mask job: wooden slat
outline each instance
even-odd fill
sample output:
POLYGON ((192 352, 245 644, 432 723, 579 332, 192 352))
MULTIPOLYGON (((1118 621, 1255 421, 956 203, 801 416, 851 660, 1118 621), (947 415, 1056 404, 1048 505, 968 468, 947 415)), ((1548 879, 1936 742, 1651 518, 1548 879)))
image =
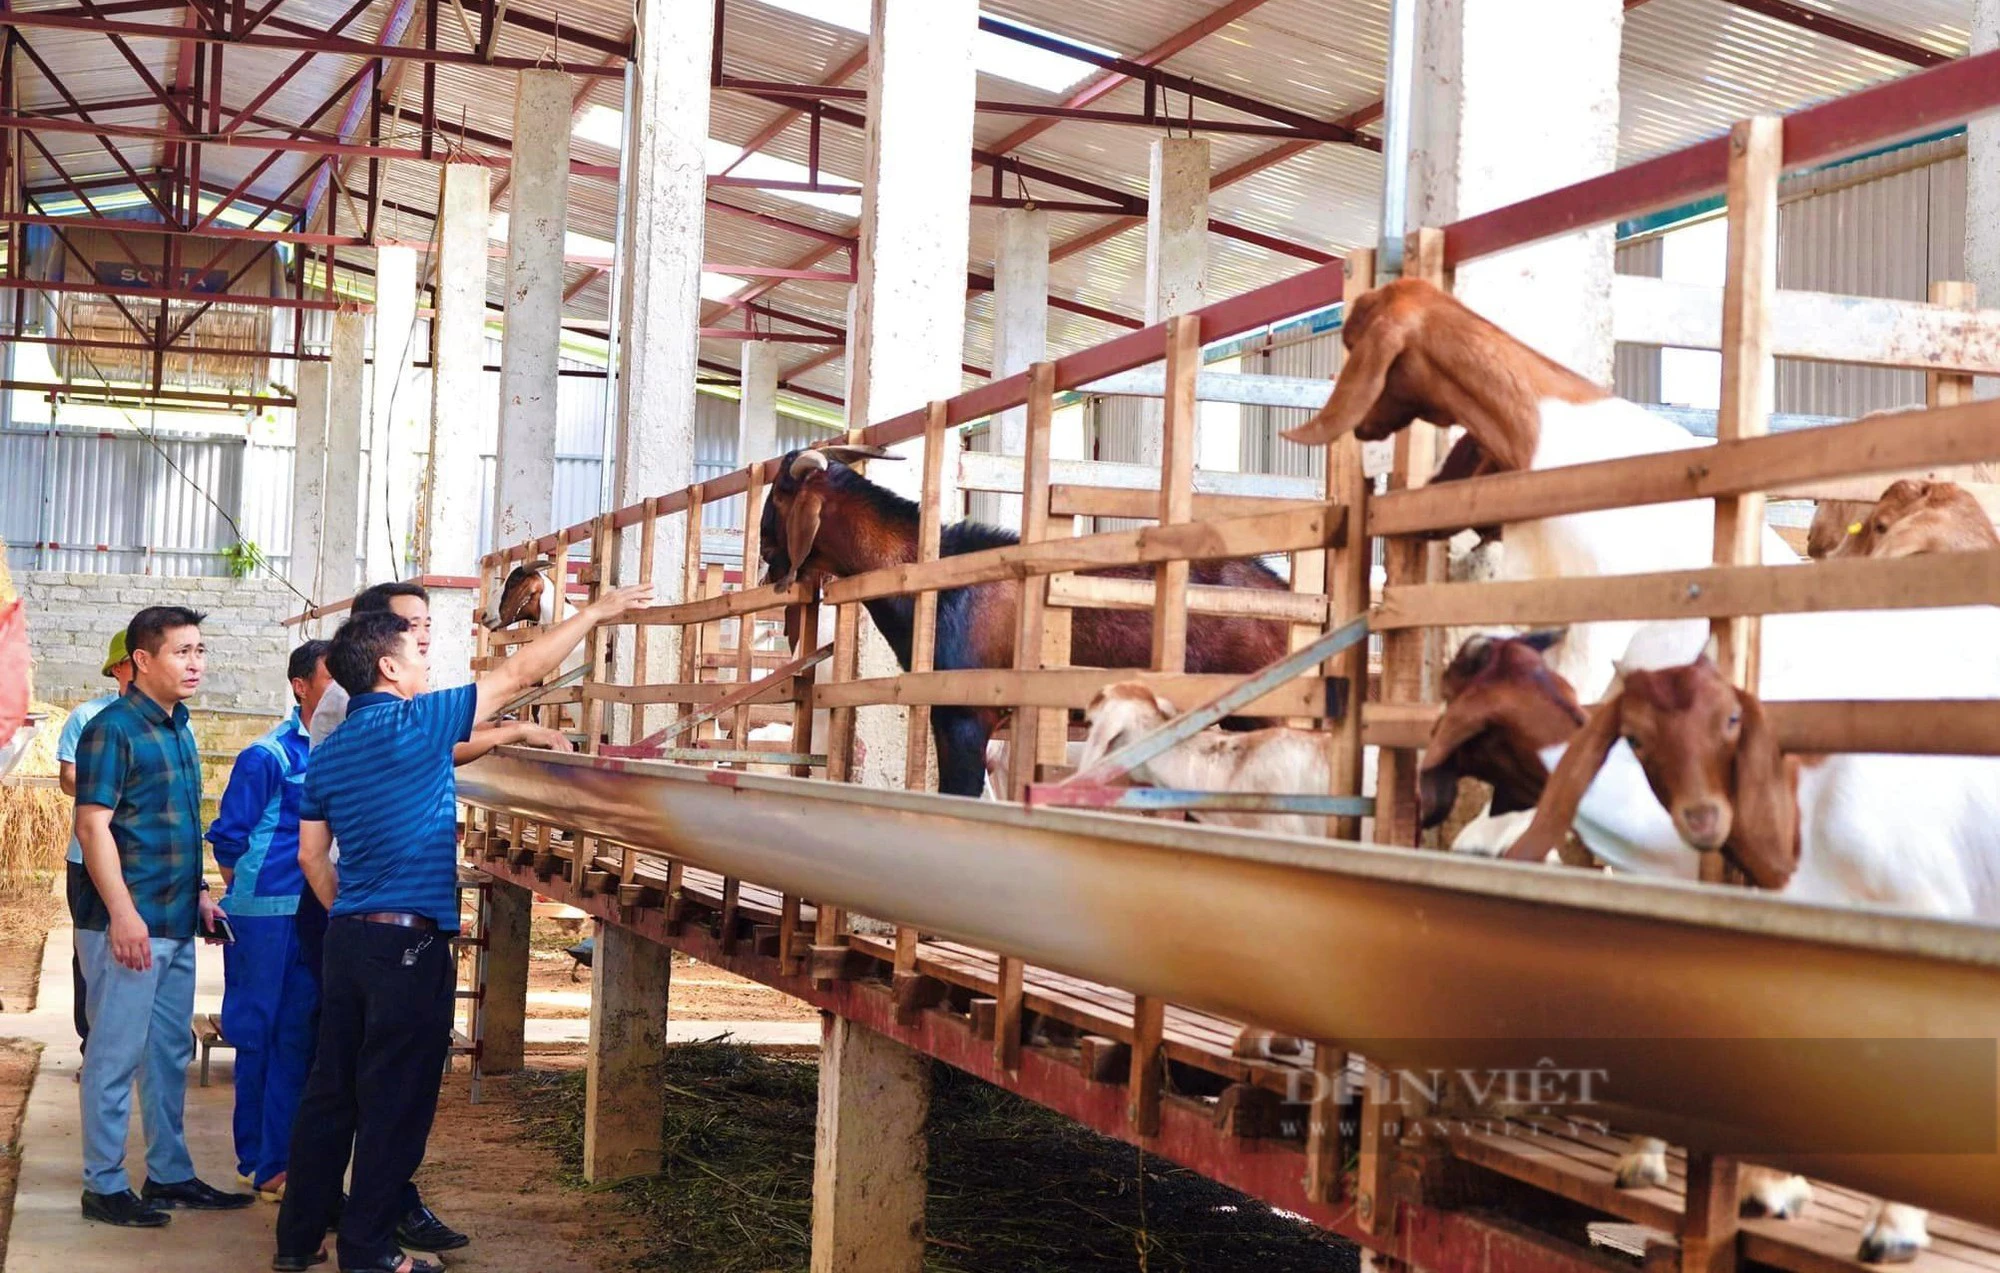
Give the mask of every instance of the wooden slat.
MULTIPOLYGON (((655 575, 658 522, 658 497, 648 497, 643 503, 637 570, 637 582, 653 582, 655 575)), ((633 652, 633 685, 645 685, 649 680, 649 644, 645 633, 636 631, 632 634, 633 652)), ((644 703, 632 705, 628 715, 628 742, 637 743, 647 734, 648 714, 644 703)))
MULTIPOLYGON (((1188 614, 1206 614, 1277 620, 1326 627, 1329 606, 1324 596, 1276 590, 1189 584, 1185 590, 1184 611, 1188 614)), ((1151 611, 1156 607, 1156 586, 1153 580, 1061 574, 1048 579, 1048 605, 1062 607, 1132 611, 1151 611)))
MULTIPOLYGON (((761 560, 761 522, 766 491, 761 467, 753 467, 750 472, 749 488, 746 493, 743 549, 744 580, 746 585, 754 563, 761 560)), ((735 679, 738 684, 750 683, 755 671, 754 646, 755 617, 749 615, 737 616, 735 679)), ((739 746, 747 744, 753 724, 753 708, 747 704, 736 711, 733 722, 732 736, 739 746)))
MULTIPOLYGON (((1063 484, 1051 484, 1050 511, 1057 516, 1105 517, 1155 519, 1158 512, 1158 499, 1150 490, 1063 484)), ((1196 492, 1193 497, 1193 516, 1203 520, 1253 515, 1267 512, 1317 507, 1321 501, 1246 495, 1225 495, 1196 492)))
MULTIPOLYGON (((1315 504, 1320 484, 1312 477, 1201 470, 1195 474, 1194 486, 1197 496, 1208 494, 1298 501, 1302 505, 1315 504)), ((1154 465, 1075 460, 1053 460, 1051 466, 1051 491, 1060 488, 1110 489, 1152 492, 1160 488, 1160 472, 1154 465)), ((959 489, 1020 494, 1023 484, 1021 457, 968 451, 959 454, 959 489)))
MULTIPOLYGON (((837 609, 830 685, 815 689, 815 698, 821 693, 853 687, 858 661, 858 634, 859 606, 842 604, 837 609)), ((844 782, 852 780, 855 723, 853 706, 828 704, 832 708, 829 731, 827 779, 844 782)))
MULTIPOLYGON (((639 685, 591 684, 583 688, 582 695, 586 700, 631 704, 655 704, 668 703, 684 705, 711 704, 734 694, 741 687, 735 682, 691 682, 639 685)), ((774 681, 751 700, 760 703, 787 702, 793 699, 799 688, 797 677, 786 677, 774 681)))
MULTIPOLYGON (((1772 351, 1778 357, 1847 364, 1893 367, 1948 373, 2000 375, 2000 311, 1976 311, 1936 302, 1928 303, 1787 289, 1774 291, 1771 304, 1773 320, 1772 351)), ((1614 333, 1619 342, 1714 350, 1724 348, 1723 300, 1717 288, 1621 274, 1613 279, 1614 333)))
MULTIPOLYGON (((1324 490, 1329 507, 1338 507, 1344 523, 1339 546, 1325 554, 1325 586, 1329 610, 1324 626, 1330 630, 1365 612, 1372 603, 1373 546, 1364 529, 1373 485, 1365 473, 1360 439, 1350 434, 1337 440, 1328 451, 1324 490)), ((1357 796, 1363 793, 1368 643, 1364 642, 1335 656, 1322 669, 1327 675, 1345 678, 1351 687, 1350 710, 1331 728, 1326 744, 1329 761, 1329 795, 1357 796)), ((1373 249, 1361 249, 1347 257, 1345 295, 1357 296, 1375 286, 1375 257, 1373 249)), ((1329 832, 1340 839, 1355 840, 1361 835, 1360 819, 1329 818, 1329 832)))
MULTIPOLYGON (((1241 683, 1243 678, 1226 674, 1155 675, 1142 669, 1063 668, 1029 672, 1001 669, 936 672, 848 681, 814 686, 812 701, 819 708, 848 708, 871 705, 948 704, 1000 707, 1026 705, 1048 708, 1083 709, 1103 686, 1122 680, 1140 680, 1151 685, 1172 702, 1205 703, 1241 683)), ((1325 716, 1327 682, 1321 678, 1300 678, 1245 706, 1240 714, 1252 716, 1325 716)))
POLYGON ((1345 1142, 1341 1132, 1341 1095, 1348 1057, 1345 1051, 1329 1041, 1319 1040, 1314 1043, 1313 1087, 1310 1094, 1306 1141, 1306 1165, 1305 1190, 1309 1200, 1323 1204, 1338 1202, 1345 1159, 1345 1142))
POLYGON ((1681 1273, 1732 1273, 1737 1266, 1738 1194, 1738 1164, 1730 1159, 1703 1152, 1690 1152, 1687 1161, 1687 1179, 1684 1212, 1679 1232, 1681 1273))
MULTIPOLYGON (((1198 405, 1195 398, 1195 382, 1201 359, 1199 319, 1181 316, 1167 322, 1166 386, 1162 428, 1162 478, 1156 515, 1162 526, 1176 526, 1193 521, 1192 484, 1198 405)), ((1184 671, 1188 644, 1186 597, 1190 564, 1185 560, 1168 560, 1156 566, 1152 635, 1152 668, 1159 673, 1184 671)))
POLYGON ((1389 586, 1373 615, 1372 626, 1383 631, 1442 625, 1563 623, 1591 621, 1705 618, 1734 615, 1987 605, 2000 603, 2000 550, 1926 555, 1889 560, 1841 559, 1802 565, 1716 568, 1603 577, 1389 586))
POLYGON ((1850 423, 1720 443, 1715 446, 1468 480, 1431 490, 1391 493, 1371 502, 1368 519, 1369 534, 1381 536, 1512 522, 1587 511, 1789 488, 1806 483, 2000 460, 2000 399, 1957 406, 1869 417, 1850 423))
POLYGON ((824 590, 823 600, 842 604, 910 593, 920 588, 948 588, 1114 565, 1154 565, 1171 560, 1218 560, 1330 546, 1340 523, 1321 507, 1177 526, 1158 526, 1086 537, 1015 545, 947 557, 928 567, 906 564, 831 581, 824 590))
POLYGON ((1020 1067, 1024 997, 1024 962, 1018 958, 1002 955, 998 962, 994 1047, 995 1063, 1009 1073, 1018 1072, 1020 1067))
POLYGON ((1135 999, 1133 1013, 1131 1070, 1128 1085, 1128 1117, 1135 1133, 1142 1136, 1153 1136, 1159 1133, 1163 1071, 1161 1053, 1165 1006, 1162 1000, 1142 996, 1135 999))
POLYGON ((704 623, 728 617, 758 613, 803 603, 804 597, 800 585, 795 582, 783 588, 767 586, 735 590, 717 597, 696 599, 681 603, 643 608, 629 612, 624 621, 636 625, 674 626, 704 623))
MULTIPOLYGON (((1020 543, 1037 544, 1049 538, 1049 480, 1053 419, 1053 363, 1037 361, 1028 368, 1029 398, 1026 412, 1023 461, 1024 487, 1021 508, 1020 543)), ((1047 580, 1024 579, 1017 607, 1014 663, 1017 673, 1030 674, 1040 670, 1045 632, 1047 580)), ((1007 798, 1020 802, 1036 776, 1041 710, 1035 703, 1012 703, 1014 732, 1017 741, 1008 751, 1007 798)))

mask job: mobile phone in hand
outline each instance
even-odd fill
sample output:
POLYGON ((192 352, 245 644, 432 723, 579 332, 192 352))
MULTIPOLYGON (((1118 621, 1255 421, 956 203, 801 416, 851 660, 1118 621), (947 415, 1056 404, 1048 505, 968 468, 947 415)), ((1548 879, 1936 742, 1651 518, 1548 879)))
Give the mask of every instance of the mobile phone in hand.
POLYGON ((205 936, 226 944, 235 944, 236 937, 226 913, 216 911, 213 917, 213 922, 205 931, 205 936))

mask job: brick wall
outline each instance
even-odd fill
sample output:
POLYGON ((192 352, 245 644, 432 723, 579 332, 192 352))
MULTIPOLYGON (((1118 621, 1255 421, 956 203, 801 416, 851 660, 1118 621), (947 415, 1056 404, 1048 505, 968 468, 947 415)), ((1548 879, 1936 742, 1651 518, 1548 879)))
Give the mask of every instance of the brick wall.
POLYGON ((290 706, 284 666, 296 637, 279 622, 300 609, 296 596, 275 580, 41 572, 18 572, 15 580, 25 602, 34 669, 35 694, 42 700, 68 706, 106 691, 111 684, 100 671, 109 640, 137 611, 153 604, 183 604, 209 615, 202 629, 209 652, 203 690, 189 705, 191 710, 216 709, 254 713, 269 720, 290 706))

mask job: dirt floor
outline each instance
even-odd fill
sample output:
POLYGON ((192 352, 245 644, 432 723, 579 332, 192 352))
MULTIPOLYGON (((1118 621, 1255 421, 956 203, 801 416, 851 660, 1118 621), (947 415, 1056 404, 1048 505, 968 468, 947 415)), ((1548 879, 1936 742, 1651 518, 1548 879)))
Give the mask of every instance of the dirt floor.
MULTIPOLYGON (((935 1273, 1069 1273, 1074 1270, 1255 1270, 1259 1273, 1340 1273, 1359 1268, 1356 1248, 1160 1159, 1148 1157, 979 1081, 936 1066, 930 1137, 927 1268, 935 1273)), ((660 1176, 592 1195, 595 1216, 616 1232, 584 1247, 600 1269, 684 1273, 759 1273, 807 1268, 817 1072, 810 1060, 780 1059, 724 1044, 689 1044, 670 1050, 661 1080, 672 1094, 664 1132, 668 1163, 660 1176)), ((579 1188, 583 1083, 573 1064, 558 1068, 539 1059, 510 1085, 527 1141, 546 1146, 567 1197, 579 1188)))
MULTIPOLYGON (((744 1022, 817 1021, 819 1013, 811 1006, 757 982, 699 963, 677 953, 674 957, 669 994, 669 1017, 687 1020, 744 1022)), ((535 921, 532 929, 527 1016, 532 1019, 584 1019, 589 1016, 590 969, 580 967, 563 951, 577 942, 587 930, 579 923, 543 919, 535 921)))
POLYGON ((0 1268, 4 1268, 21 1157, 19 1138, 21 1121, 35 1076, 41 1045, 17 1039, 0 1039, 0 1268))
POLYGON ((66 903, 47 881, 23 884, 10 883, 0 886, 0 1013, 30 1012, 35 1006, 44 942, 51 927, 66 920, 66 903))

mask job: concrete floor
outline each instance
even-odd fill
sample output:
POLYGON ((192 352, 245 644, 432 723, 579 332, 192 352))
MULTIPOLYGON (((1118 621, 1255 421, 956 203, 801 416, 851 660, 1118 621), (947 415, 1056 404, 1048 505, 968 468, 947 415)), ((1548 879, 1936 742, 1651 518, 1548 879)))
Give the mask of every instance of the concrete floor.
MULTIPOLYGON (((276 1206, 260 1202, 241 1212, 179 1213, 164 1230, 128 1230, 84 1221, 80 1214, 79 1090, 73 1079, 81 1060, 72 1023, 71 931, 62 926, 48 935, 36 1011, 0 1019, 0 1033, 44 1044, 38 1077, 31 1093, 21 1135, 23 1158, 4 1273, 210 1273, 268 1268, 276 1206)), ((233 1051, 219 1047, 211 1057, 211 1087, 201 1088, 190 1068, 185 1125, 199 1176, 219 1188, 237 1191, 231 1137, 233 1051)), ((671 1021, 670 1042, 709 1039, 726 1033, 751 1046, 817 1046, 819 1023, 671 1021)), ((196 1013, 219 1011, 223 976, 220 948, 199 944, 196 1013)), ((527 1023, 530 1043, 582 1043, 588 1039, 587 1020, 534 1020, 527 1023)), ((143 1144, 135 1102, 128 1162, 136 1189, 143 1177, 143 1144)))

